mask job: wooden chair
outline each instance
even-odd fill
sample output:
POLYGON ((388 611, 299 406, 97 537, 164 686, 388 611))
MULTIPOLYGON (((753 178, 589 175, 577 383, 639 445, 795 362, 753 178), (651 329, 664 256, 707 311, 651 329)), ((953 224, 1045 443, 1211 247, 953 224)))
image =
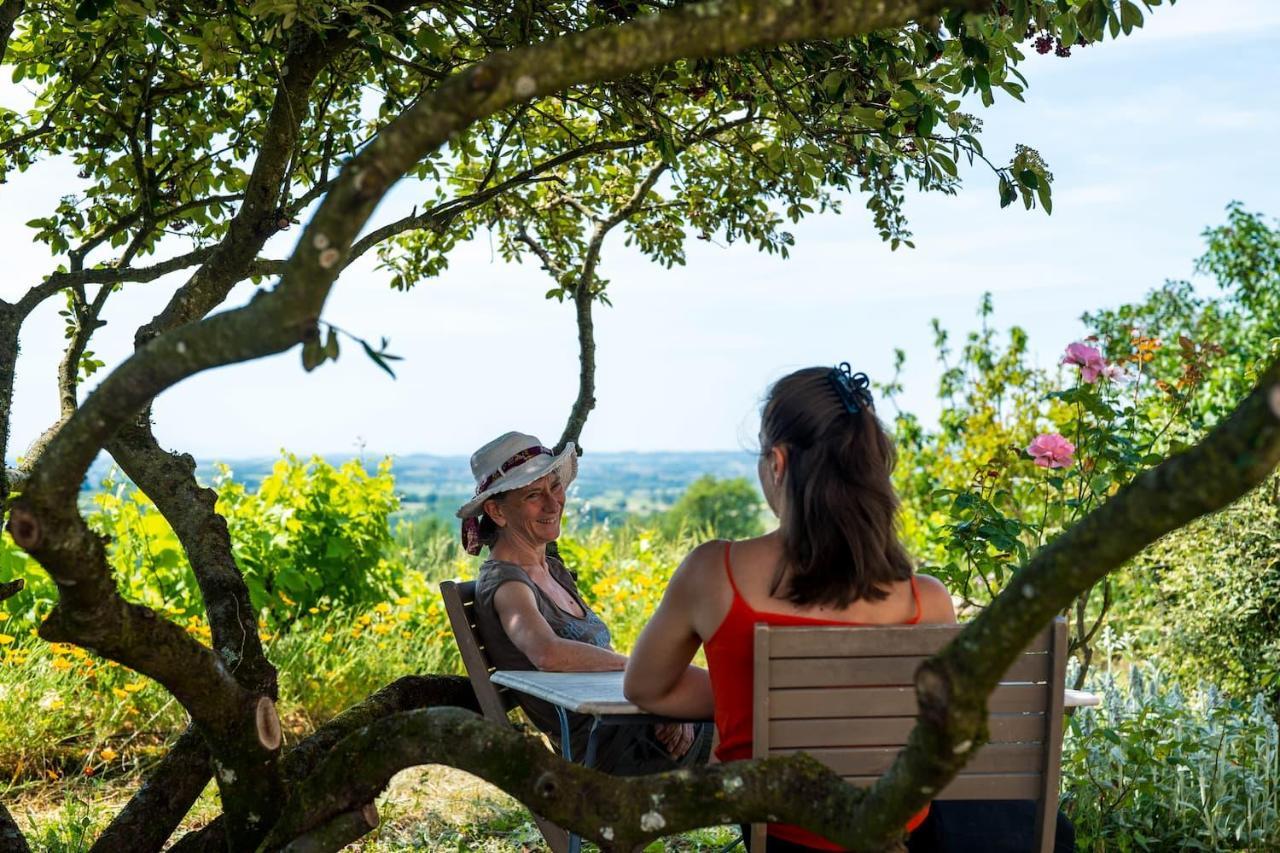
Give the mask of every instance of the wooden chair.
MULTIPOLYGON (((779 627, 757 624, 754 636, 754 758, 806 751, 855 785, 870 786, 891 765, 916 723, 917 705, 913 676, 921 663, 946 645, 963 629, 961 625, 860 627, 779 627)), ((1039 635, 1010 668, 988 702, 990 738, 935 800, 1037 800, 1034 836, 1039 853, 1053 852, 1058 806, 1067 642, 1065 621, 1061 618, 1039 635)), ((752 849, 764 850, 765 824, 752 825, 752 849)))
MULTIPOLYGON (((440 584, 441 594, 462 659, 485 718, 504 725, 512 725, 507 713, 516 704, 508 691, 493 684, 489 677, 494 668, 490 664, 477 631, 474 615, 475 593, 475 581, 445 581, 440 584)), ((534 821, 553 853, 566 853, 569 848, 569 837, 566 830, 534 813, 534 821)))

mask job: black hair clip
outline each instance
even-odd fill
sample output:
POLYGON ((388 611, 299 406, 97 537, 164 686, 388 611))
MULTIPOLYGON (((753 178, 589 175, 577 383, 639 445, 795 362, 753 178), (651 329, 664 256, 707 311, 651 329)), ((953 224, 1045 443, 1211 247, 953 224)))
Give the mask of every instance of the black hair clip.
POLYGON ((848 413, 855 414, 864 409, 873 409, 873 402, 869 386, 869 379, 865 373, 852 373, 849 363, 843 362, 829 370, 828 378, 848 413))

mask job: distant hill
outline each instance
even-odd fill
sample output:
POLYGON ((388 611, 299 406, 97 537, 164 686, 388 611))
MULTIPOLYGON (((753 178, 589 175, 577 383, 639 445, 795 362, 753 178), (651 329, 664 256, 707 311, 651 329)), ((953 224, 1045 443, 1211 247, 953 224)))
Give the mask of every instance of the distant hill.
MULTIPOLYGON (((593 452, 583 456, 571 496, 583 514, 599 519, 625 514, 649 512, 669 507, 693 480, 708 474, 720 479, 744 476, 754 483, 756 456, 745 451, 720 451, 712 452, 593 452)), ((467 457, 409 454, 393 457, 393 470, 405 511, 448 517, 475 490, 467 457)), ((237 480, 252 488, 270 473, 278 457, 224 460, 237 480)), ((90 469, 82 490, 95 492, 111 469, 111 460, 103 454, 90 469)), ((196 475, 205 483, 213 478, 214 460, 199 460, 196 475)), ((353 454, 325 455, 329 464, 340 465, 357 456, 353 454)), ((366 451, 361 457, 367 467, 374 468, 383 457, 366 451)))

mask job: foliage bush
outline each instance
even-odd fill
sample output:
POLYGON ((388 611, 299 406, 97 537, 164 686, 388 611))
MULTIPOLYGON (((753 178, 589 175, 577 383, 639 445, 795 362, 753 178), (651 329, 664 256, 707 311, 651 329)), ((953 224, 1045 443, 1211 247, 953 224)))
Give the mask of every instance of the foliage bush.
POLYGON ((1136 558, 1124 595, 1128 605, 1115 621, 1116 629, 1134 635, 1138 657, 1160 659, 1169 671, 1188 683, 1208 679, 1238 697, 1263 692, 1280 719, 1280 477, 1274 477, 1231 507, 1168 535, 1136 558))
MULTIPOLYGON (((286 453, 254 491, 232 479, 230 470, 221 465, 213 483, 219 494, 218 510, 227 520, 234 552, 255 609, 266 614, 271 624, 285 623, 324 601, 343 607, 367 607, 400 594, 398 583, 404 569, 396 564, 389 518, 399 507, 390 460, 383 460, 372 475, 355 459, 336 468, 317 456, 307 461, 286 453)), ((94 497, 87 523, 110 541, 108 558, 125 597, 181 619, 202 621, 203 607, 199 589, 182 548, 171 528, 147 497, 127 483, 108 478, 94 497)), ((0 581, 21 577, 28 581, 23 592, 1 605, 2 611, 35 619, 50 607, 57 593, 47 575, 17 549, 6 534, 0 546, 0 581)))
POLYGON ((392 540, 388 517, 399 507, 389 458, 382 461, 371 475, 358 460, 351 460, 336 468, 317 456, 305 462, 287 453, 253 492, 231 478, 231 471, 222 468, 214 484, 219 493, 218 511, 226 517, 233 534, 233 550, 256 609, 268 608, 278 614, 314 607, 323 597, 346 606, 366 606, 398 594, 396 579, 401 569, 386 557, 392 540))
POLYGON ((692 532, 711 538, 742 539, 759 535, 764 532, 762 517, 764 503, 758 488, 744 477, 719 479, 711 475, 704 475, 691 483, 672 507, 660 516, 659 525, 666 538, 680 538, 683 533, 692 532))
POLYGON ((1071 719, 1063 751, 1063 806, 1076 826, 1078 849, 1092 853, 1189 850, 1272 850, 1280 847, 1280 735, 1276 720, 1267 713, 1263 697, 1228 698, 1211 684, 1185 691, 1153 663, 1130 667, 1122 676, 1107 672, 1098 674, 1088 686, 1104 698, 1100 707, 1078 711, 1071 719))

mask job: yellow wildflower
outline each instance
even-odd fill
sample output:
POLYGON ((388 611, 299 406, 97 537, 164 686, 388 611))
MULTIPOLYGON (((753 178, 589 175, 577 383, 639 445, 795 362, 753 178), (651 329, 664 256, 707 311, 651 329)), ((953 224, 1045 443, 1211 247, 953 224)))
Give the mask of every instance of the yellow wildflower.
POLYGON ((100 750, 99 755, 103 761, 109 762, 113 761, 118 757, 118 753, 109 747, 100 750))
POLYGON ((8 645, 14 642, 15 638, 12 636, 5 634, 0 634, 0 645, 8 645))
POLYGON ((390 604, 384 601, 385 602, 380 602, 376 605, 375 609, 378 613, 385 614, 390 613, 392 609, 390 604))
POLYGON ((129 693, 137 693, 146 687, 146 679, 140 679, 126 684, 124 689, 129 693))
POLYGON ((282 591, 279 594, 280 599, 288 606, 293 606, 297 603, 292 600, 282 591))
POLYGON ((308 613, 314 615, 320 612, 319 608, 315 607, 311 607, 308 609, 308 613))
POLYGON ((0 622, 7 621, 10 617, 9 613, 0 611, 0 622))
POLYGON ((327 643, 332 642, 333 636, 330 632, 326 632, 322 635, 321 639, 323 642, 327 643))
POLYGON ((407 606, 413 602, 408 596, 402 596, 397 599, 396 603, 401 606, 407 606))
POLYGON ((58 671, 65 671, 72 668, 72 662, 63 657, 54 657, 51 664, 54 669, 58 671))
POLYGON ((117 687, 113 687, 112 692, 115 697, 120 700, 126 699, 129 695, 129 693, 122 689, 117 687))

